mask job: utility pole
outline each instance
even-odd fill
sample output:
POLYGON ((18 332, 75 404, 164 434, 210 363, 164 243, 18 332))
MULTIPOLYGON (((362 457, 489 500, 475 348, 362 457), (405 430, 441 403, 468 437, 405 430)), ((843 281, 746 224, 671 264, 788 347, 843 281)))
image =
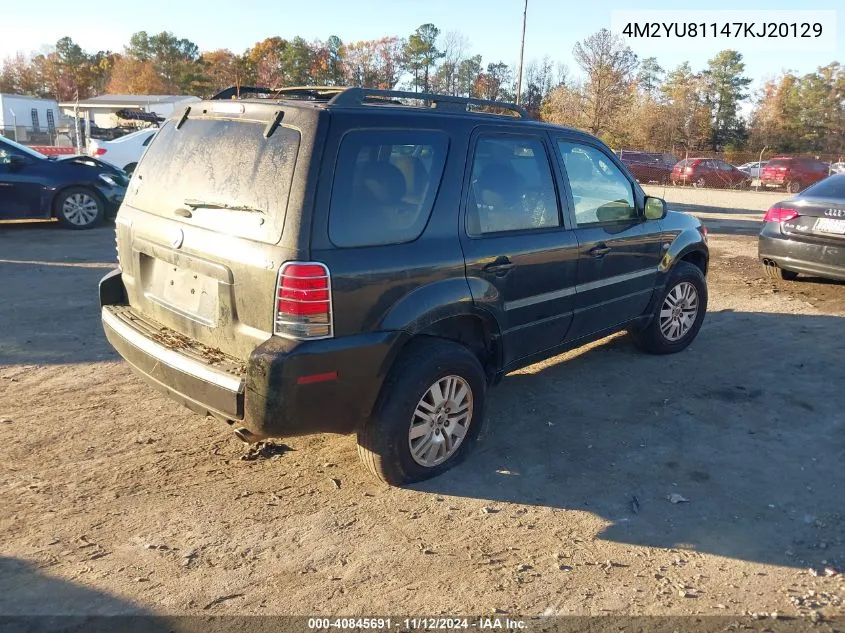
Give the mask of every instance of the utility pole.
POLYGON ((524 0, 523 24, 522 29, 522 34, 520 54, 516 100, 516 104, 519 105, 521 101, 522 81, 523 71, 524 47, 527 16, 527 8, 528 0, 524 0))

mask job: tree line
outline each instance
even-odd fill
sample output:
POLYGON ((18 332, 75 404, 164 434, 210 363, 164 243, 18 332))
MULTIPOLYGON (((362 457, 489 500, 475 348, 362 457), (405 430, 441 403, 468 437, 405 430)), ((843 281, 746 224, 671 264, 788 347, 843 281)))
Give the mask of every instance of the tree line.
MULTIPOLYGON (((660 151, 739 151, 744 149, 833 154, 845 152, 845 71, 837 61, 802 76, 787 71, 764 84, 757 94, 750 94, 742 54, 732 50, 719 51, 703 69, 693 69, 687 61, 670 70, 662 68, 654 57, 639 59, 621 38, 604 29, 575 44, 572 52, 581 74, 571 77, 567 68, 548 57, 529 62, 524 69, 521 103, 542 119, 591 131, 613 147, 660 151), (751 101, 751 116, 742 117, 741 104, 751 101)), ((18 54, 5 60, 0 67, 0 91, 51 97, 64 101, 104 94, 189 94, 208 96, 227 86, 353 85, 384 89, 403 88, 408 90, 509 101, 516 100, 517 80, 515 67, 502 61, 484 63, 481 56, 472 54, 467 38, 456 32, 443 32, 432 24, 423 24, 407 37, 392 37, 346 43, 336 36, 314 41, 268 37, 239 54, 227 49, 201 52, 195 43, 166 31, 158 34, 134 33, 122 52, 86 52, 68 36, 59 40, 51 51, 30 56, 18 54)))

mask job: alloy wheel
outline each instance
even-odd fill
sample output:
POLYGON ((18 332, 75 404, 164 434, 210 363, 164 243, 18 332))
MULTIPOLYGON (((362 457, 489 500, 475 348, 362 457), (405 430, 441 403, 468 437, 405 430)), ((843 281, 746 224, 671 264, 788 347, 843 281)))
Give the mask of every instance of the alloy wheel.
POLYGON ((692 283, 684 281, 673 287, 667 295, 661 308, 659 316, 659 326, 662 334, 669 342, 676 342, 685 336, 692 328, 698 314, 699 302, 698 292, 692 283))
POLYGON ((419 401, 412 415, 408 437, 411 454, 415 462, 426 467, 433 467, 442 463, 455 454, 467 434, 473 413, 473 400, 472 391, 467 381, 459 376, 451 375, 439 379, 428 389, 419 401))
POLYGON ((82 192, 70 194, 65 200, 62 206, 62 214, 69 222, 77 226, 84 226, 93 222, 97 218, 99 210, 97 201, 90 195, 82 192))

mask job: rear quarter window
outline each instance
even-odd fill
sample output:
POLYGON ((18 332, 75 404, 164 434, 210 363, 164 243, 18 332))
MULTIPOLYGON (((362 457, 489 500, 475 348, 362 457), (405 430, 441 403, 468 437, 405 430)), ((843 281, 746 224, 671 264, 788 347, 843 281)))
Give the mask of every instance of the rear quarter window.
POLYGON ((448 146, 448 137, 439 131, 355 130, 346 134, 342 139, 336 164, 329 213, 329 238, 337 247, 357 247, 405 243, 418 239, 428 222, 442 177, 448 146))

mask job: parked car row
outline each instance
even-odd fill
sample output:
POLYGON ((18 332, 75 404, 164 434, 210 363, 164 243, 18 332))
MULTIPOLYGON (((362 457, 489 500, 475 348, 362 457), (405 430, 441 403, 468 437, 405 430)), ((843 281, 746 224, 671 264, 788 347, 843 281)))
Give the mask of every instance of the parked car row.
POLYGON ((671 184, 677 186, 690 185, 696 187, 735 188, 742 189, 749 188, 754 180, 758 180, 763 188, 781 188, 790 193, 796 193, 832 174, 845 172, 845 162, 827 163, 814 158, 781 156, 764 161, 754 161, 734 166, 720 159, 705 157, 693 157, 678 161, 672 154, 632 151, 619 151, 620 159, 634 177, 641 183, 671 184))

